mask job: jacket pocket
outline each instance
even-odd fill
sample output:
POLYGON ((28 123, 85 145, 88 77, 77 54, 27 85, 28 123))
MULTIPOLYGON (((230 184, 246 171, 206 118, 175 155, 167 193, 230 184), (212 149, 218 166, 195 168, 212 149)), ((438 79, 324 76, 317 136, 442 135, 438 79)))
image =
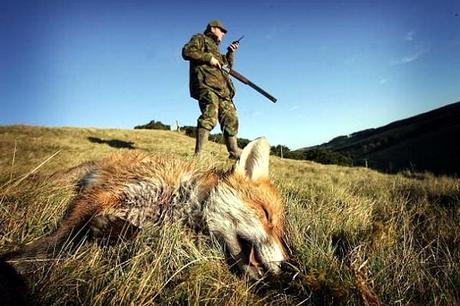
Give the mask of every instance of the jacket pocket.
POLYGON ((226 85, 226 84, 225 80, 221 74, 221 72, 216 69, 213 69, 216 71, 208 71, 204 76, 204 83, 208 86, 217 90, 222 91, 226 85))

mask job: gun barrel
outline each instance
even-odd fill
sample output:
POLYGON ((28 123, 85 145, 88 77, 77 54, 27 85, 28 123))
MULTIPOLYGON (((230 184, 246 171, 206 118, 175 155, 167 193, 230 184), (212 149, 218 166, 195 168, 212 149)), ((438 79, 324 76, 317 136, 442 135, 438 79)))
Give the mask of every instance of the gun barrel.
POLYGON ((246 84, 248 85, 254 89, 258 92, 263 95, 274 103, 278 102, 277 101, 277 99, 267 92, 255 84, 249 81, 250 82, 246 84))
POLYGON ((242 75, 238 72, 232 69, 227 66, 223 66, 222 69, 223 72, 227 73, 243 83, 251 87, 274 103, 276 103, 277 99, 267 92, 258 86, 242 75))

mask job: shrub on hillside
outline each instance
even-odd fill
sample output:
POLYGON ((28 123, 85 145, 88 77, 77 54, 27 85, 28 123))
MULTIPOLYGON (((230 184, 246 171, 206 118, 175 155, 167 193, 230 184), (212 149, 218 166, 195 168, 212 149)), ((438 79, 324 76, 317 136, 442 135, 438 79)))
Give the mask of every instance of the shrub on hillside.
POLYGON ((291 151, 288 146, 281 145, 271 146, 271 154, 277 156, 290 159, 303 160, 308 160, 313 161, 324 164, 334 164, 348 166, 352 166, 353 162, 352 158, 343 154, 324 149, 313 149, 306 151, 291 151))
POLYGON ((170 126, 168 125, 166 125, 159 121, 158 121, 153 120, 148 123, 144 125, 139 125, 134 127, 134 129, 148 129, 165 130, 170 130, 170 126))
POLYGON ((195 138, 196 134, 196 127, 194 126, 184 126, 180 129, 185 133, 185 135, 190 137, 195 138))
POLYGON ((324 164, 335 164, 345 166, 352 166, 353 162, 352 158, 348 156, 335 152, 323 149, 313 149, 306 151, 302 152, 303 159, 313 161, 324 164))
POLYGON ((282 145, 279 145, 275 146, 271 146, 271 154, 276 156, 289 158, 291 158, 287 156, 289 156, 291 151, 290 150, 287 146, 282 145))

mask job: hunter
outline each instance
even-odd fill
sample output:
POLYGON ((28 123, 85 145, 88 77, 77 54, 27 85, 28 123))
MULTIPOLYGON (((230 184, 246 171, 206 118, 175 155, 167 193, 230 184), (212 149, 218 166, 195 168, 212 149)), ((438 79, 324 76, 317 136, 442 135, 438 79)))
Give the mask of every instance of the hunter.
POLYGON ((182 48, 182 55, 184 59, 190 61, 190 94, 192 98, 198 100, 201 113, 197 121, 196 143, 195 148, 195 154, 199 154, 207 140, 210 132, 216 125, 218 120, 220 124, 224 140, 231 159, 237 159, 240 154, 237 144, 238 120, 236 109, 232 100, 235 94, 235 89, 228 75, 221 70, 222 66, 232 67, 234 62, 234 53, 239 47, 238 41, 230 44, 225 55, 220 53, 219 45, 227 31, 221 21, 215 20, 209 22, 203 34, 199 33, 192 36, 191 40, 182 48))

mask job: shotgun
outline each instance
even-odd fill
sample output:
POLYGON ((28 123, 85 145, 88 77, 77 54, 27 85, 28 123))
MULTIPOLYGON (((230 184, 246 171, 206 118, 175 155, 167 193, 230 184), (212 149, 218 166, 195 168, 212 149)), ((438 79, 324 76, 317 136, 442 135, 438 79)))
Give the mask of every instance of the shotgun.
POLYGON ((267 92, 258 86, 242 75, 238 72, 225 65, 221 69, 223 72, 228 74, 245 84, 248 85, 254 89, 258 92, 263 95, 274 103, 276 103, 277 99, 267 92))

